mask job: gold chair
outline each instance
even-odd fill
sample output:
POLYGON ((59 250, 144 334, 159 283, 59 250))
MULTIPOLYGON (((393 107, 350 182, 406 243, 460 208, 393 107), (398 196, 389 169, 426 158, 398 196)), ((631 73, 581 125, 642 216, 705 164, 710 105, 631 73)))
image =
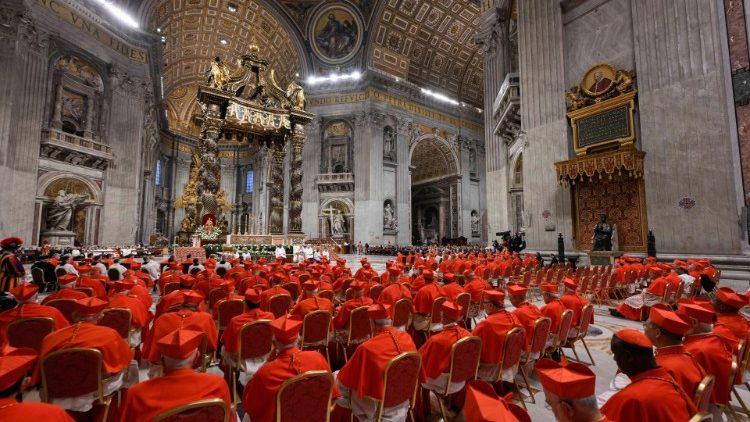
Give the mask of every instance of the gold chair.
POLYGON ((34 349, 38 354, 41 349, 42 340, 48 334, 55 330, 55 324, 53 319, 48 317, 29 317, 15 320, 9 323, 6 329, 8 344, 13 347, 20 348, 26 347, 34 349))
POLYGON ((230 410, 225 402, 219 398, 201 400, 189 403, 167 411, 156 416, 152 422, 228 422, 230 410))
POLYGON ((592 304, 586 304, 581 312, 578 327, 578 333, 575 338, 573 338, 564 343, 563 347, 567 347, 571 348, 577 361, 581 362, 576 350, 575 345, 579 340, 583 344, 588 355, 591 361, 591 365, 595 365, 593 358, 584 339, 587 334, 587 331, 594 314, 594 309, 592 304))
POLYGON ((103 311, 97 325, 104 326, 114 329, 122 338, 128 341, 132 328, 132 314, 130 309, 124 308, 108 308, 103 311))
POLYGON ((332 318, 331 312, 324 310, 316 310, 305 315, 301 331, 300 344, 301 349, 321 347, 325 349, 325 355, 328 362, 330 363, 329 349, 328 346, 331 334, 330 330, 332 318))
POLYGON ((106 421, 113 394, 104 397, 103 390, 102 368, 103 360, 100 350, 90 348, 68 348, 49 353, 43 357, 40 363, 42 386, 40 394, 43 402, 51 404, 53 399, 75 397, 97 391, 98 403, 105 407, 101 421, 106 421))
POLYGON ((367 311, 369 306, 361 306, 351 310, 348 325, 348 329, 346 335, 346 341, 339 343, 343 349, 345 361, 348 361, 348 351, 351 346, 360 344, 372 336, 372 330, 369 317, 367 311))
POLYGON ((482 347, 482 342, 480 337, 474 336, 467 336, 454 343, 451 348, 449 372, 444 391, 428 390, 436 396, 440 409, 443 420, 448 421, 444 401, 449 394, 449 390, 452 383, 465 382, 476 378, 480 362, 482 347))
POLYGON ((532 356, 537 355, 537 356, 534 360, 538 359, 544 353, 551 328, 551 319, 547 317, 540 317, 535 321, 534 328, 532 335, 530 347, 527 354, 523 356, 519 366, 527 390, 531 397, 532 403, 535 403, 535 399, 533 391, 530 387, 524 367, 532 360, 532 356))
POLYGON ((409 412, 413 421, 414 419, 412 410, 415 403, 421 365, 421 355, 417 352, 404 352, 393 358, 386 367, 384 374, 384 386, 382 400, 373 399, 379 402, 376 414, 375 422, 381 422, 384 414, 385 409, 398 405, 408 400, 409 402, 409 412))
POLYGON ((715 379, 713 375, 706 375, 698 386, 694 395, 694 402, 697 408, 698 412, 707 412, 710 404, 710 399, 715 383, 715 379))
POLYGON ((708 422, 713 421, 713 417, 711 413, 703 412, 695 414, 690 420, 689 418, 688 422, 708 422))
POLYGON ((326 422, 330 421, 331 402, 334 382, 332 374, 328 371, 309 371, 298 375, 285 381, 279 389, 276 395, 276 422, 326 422))
MULTIPOLYGON (((499 366, 495 381, 496 384, 504 382, 502 377, 504 371, 518 366, 520 363, 522 352, 525 347, 525 335, 521 328, 515 327, 507 332, 504 342, 503 351, 503 358, 499 366)), ((522 394, 514 376, 512 383, 519 394, 520 395, 522 394)), ((526 411, 525 399, 524 401, 522 395, 520 401, 526 411)))
POLYGON ((750 418, 750 411, 737 391, 736 386, 742 384, 742 379, 744 374, 748 367, 748 360, 750 352, 750 346, 749 348, 747 339, 742 339, 739 344, 737 356, 739 357, 738 362, 737 375, 736 373, 735 380, 737 382, 732 384, 732 391, 740 404, 745 414, 750 418))
POLYGON ((259 358, 271 353, 273 345, 272 340, 273 336, 270 327, 270 320, 261 319, 244 324, 240 330, 238 341, 238 352, 234 358, 234 366, 230 366, 230 374, 229 378, 232 382, 233 403, 237 402, 237 390, 235 374, 242 371, 242 364, 245 359, 259 358))

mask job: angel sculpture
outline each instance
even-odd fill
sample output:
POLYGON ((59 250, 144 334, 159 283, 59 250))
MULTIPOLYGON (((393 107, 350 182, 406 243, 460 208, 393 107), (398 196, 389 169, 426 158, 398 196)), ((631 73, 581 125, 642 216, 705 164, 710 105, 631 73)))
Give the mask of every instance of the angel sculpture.
POLYGON ((585 104, 585 99, 581 96, 580 91, 580 87, 574 86, 566 93, 566 97, 570 104, 568 108, 569 111, 573 111, 582 108, 585 104))
POLYGON ((305 105, 305 98, 303 88, 295 81, 291 81, 287 88, 286 94, 291 104, 292 108, 297 109, 303 109, 305 105))
POLYGON ((212 62, 208 71, 207 72, 208 82, 211 87, 223 90, 228 82, 230 77, 231 70, 227 65, 222 62, 220 57, 215 57, 214 61, 212 62))

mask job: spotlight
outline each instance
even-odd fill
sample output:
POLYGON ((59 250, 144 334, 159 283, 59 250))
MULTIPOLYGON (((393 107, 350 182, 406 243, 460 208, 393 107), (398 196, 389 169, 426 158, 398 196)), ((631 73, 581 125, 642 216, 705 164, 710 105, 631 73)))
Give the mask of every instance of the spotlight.
POLYGON ((238 10, 238 6, 236 4, 232 3, 228 3, 228 5, 227 7, 229 11, 233 13, 237 11, 238 10))
POLYGON ((223 39, 220 39, 219 41, 222 45, 226 45, 228 44, 227 40, 223 39))

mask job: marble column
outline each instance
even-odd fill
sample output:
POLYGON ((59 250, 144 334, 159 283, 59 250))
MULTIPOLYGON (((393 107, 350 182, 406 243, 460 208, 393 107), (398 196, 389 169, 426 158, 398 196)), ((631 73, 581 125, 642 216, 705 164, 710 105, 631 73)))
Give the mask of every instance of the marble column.
POLYGON ((494 134, 494 130, 497 124, 497 120, 494 115, 493 105, 508 72, 512 71, 509 61, 510 50, 508 11, 504 8, 489 7, 484 13, 480 22, 480 27, 476 40, 483 52, 484 84, 484 136, 486 148, 485 163, 486 172, 480 172, 486 182, 486 187, 487 215, 489 238, 493 240, 495 232, 506 230, 509 226, 508 217, 509 212, 508 193, 507 149, 502 138, 494 134))
POLYGON ((62 129, 62 114, 61 116, 62 110, 63 86, 61 82, 58 81, 55 92, 55 96, 54 100, 55 102, 51 124, 51 126, 58 129, 62 129))
MULTIPOLYGON (((554 162, 568 159, 568 148, 564 77, 562 19, 559 2, 544 0, 527 0, 518 2, 519 30, 519 69, 522 98, 521 109, 522 130, 527 132, 528 147, 524 153, 524 207, 532 217, 530 227, 526 230, 528 249, 555 250, 557 246, 557 233, 562 232, 568 249, 572 247, 572 225, 570 191, 557 183, 554 162), (549 212, 549 221, 554 227, 554 231, 545 231, 542 214, 549 212)), ((503 191, 506 201, 507 205, 507 191, 503 191)))
POLYGON ((304 127, 300 124, 295 124, 291 142, 290 182, 289 197, 289 204, 288 229, 288 233, 302 233, 302 206, 303 184, 302 152, 305 140, 305 136, 304 127))
POLYGON ((410 245, 412 240, 411 233, 411 189, 410 164, 409 125, 411 120, 404 116, 399 116, 397 124, 395 128, 397 165, 396 174, 396 215, 398 223, 398 228, 397 243, 400 245, 410 245))

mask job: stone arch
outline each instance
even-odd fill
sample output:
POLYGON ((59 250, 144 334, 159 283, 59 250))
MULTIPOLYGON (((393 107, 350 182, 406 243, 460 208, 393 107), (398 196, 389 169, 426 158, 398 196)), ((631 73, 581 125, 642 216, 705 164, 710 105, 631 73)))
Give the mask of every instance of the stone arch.
POLYGON ((420 136, 413 141, 410 147, 409 160, 410 164, 415 168, 412 174, 412 184, 420 183, 431 180, 439 179, 448 176, 456 176, 460 174, 460 162, 456 153, 449 142, 445 139, 436 135, 430 134, 420 136))
POLYGON ((104 201, 102 190, 98 184, 87 178, 68 172, 51 172, 43 174, 38 180, 37 187, 37 198, 44 200, 53 200, 56 194, 60 189, 64 189, 68 192, 89 194, 90 198, 87 202, 93 205, 103 205, 104 201))
POLYGON ((354 205, 351 199, 347 198, 330 198, 325 200, 324 200, 319 208, 319 216, 325 216, 324 210, 332 207, 337 209, 341 211, 346 215, 352 215, 354 212, 354 205))

